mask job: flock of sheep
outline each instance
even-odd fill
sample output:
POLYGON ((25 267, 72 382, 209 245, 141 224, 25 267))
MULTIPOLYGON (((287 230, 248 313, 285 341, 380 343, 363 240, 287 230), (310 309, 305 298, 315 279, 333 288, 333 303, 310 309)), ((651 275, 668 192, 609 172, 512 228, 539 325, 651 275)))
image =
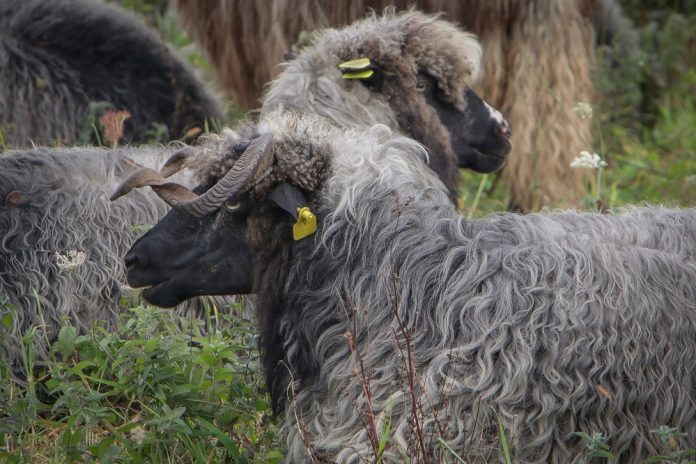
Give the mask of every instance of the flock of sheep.
MULTIPOLYGON (((619 462, 638 462, 656 452, 654 429, 664 425, 680 429, 693 448, 696 433, 696 210, 640 206, 615 215, 573 212, 493 215, 481 220, 465 220, 455 207, 459 167, 487 173, 516 162, 516 139, 531 145, 528 126, 517 136, 518 101, 503 105, 514 126, 473 91, 484 62, 484 89, 496 82, 494 66, 514 71, 483 53, 477 38, 442 18, 415 11, 386 10, 337 29, 324 29, 286 62, 264 92, 257 119, 186 145, 97 148, 25 148, 0 157, 0 296, 14 317, 1 351, 21 376, 17 340, 24 331, 40 322, 52 333, 64 315, 81 327, 116 318, 123 284, 144 288, 143 297, 151 303, 196 314, 201 304, 197 297, 253 294, 266 384, 287 441, 287 462, 440 462, 455 452, 473 462, 499 460, 498 425, 511 433, 514 462, 571 462, 585 446, 574 432, 603 432, 619 462), (377 456, 379 432, 390 423, 389 445, 377 456), (136 241, 141 226, 154 226, 136 241)), ((221 115, 217 106, 182 60, 130 16, 110 6, 84 0, 10 1, 0 7, 0 126, 11 127, 11 143, 21 147, 31 141, 75 143, 90 102, 103 100, 134 115, 125 140, 139 142, 147 126, 164 123, 176 137, 221 115), (79 16, 85 21, 78 35, 70 21, 79 16)), ((186 18, 219 70, 232 46, 219 24, 204 38, 204 25, 234 19, 235 0, 202 1, 186 18)), ((537 23, 557 13, 559 1, 508 2, 511 37, 488 43, 508 43, 530 20, 521 5, 531 4, 537 23)), ((584 43, 585 19, 610 2, 586 2, 563 11, 569 43, 584 43)), ((472 7, 473 29, 487 37, 478 21, 492 21, 493 36, 503 31, 486 10, 472 7)), ((491 53, 517 60, 527 59, 520 48, 491 45, 491 53)), ((513 197, 517 206, 534 207, 528 196, 513 197)), ((552 145, 568 136, 552 129, 552 145)), ((184 13, 194 2, 176 0, 184 13)), ((523 85, 508 75, 507 85, 523 85)))

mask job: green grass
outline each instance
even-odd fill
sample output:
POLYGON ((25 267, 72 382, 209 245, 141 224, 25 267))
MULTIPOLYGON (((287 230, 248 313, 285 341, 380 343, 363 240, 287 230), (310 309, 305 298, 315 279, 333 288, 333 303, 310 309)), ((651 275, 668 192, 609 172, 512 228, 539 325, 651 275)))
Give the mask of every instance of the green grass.
POLYGON ((269 419, 269 405, 261 382, 252 324, 233 316, 223 316, 224 328, 208 327, 207 335, 201 335, 202 322, 178 318, 166 310, 140 306, 125 312, 114 330, 95 327, 85 335, 79 335, 73 326, 63 325, 48 362, 38 362, 32 350, 32 340, 43 335, 35 328, 24 337, 24 365, 34 373, 24 381, 13 380, 6 365, 1 368, 0 400, 0 462, 16 463, 63 462, 273 462, 283 459, 277 448, 275 426, 269 419))

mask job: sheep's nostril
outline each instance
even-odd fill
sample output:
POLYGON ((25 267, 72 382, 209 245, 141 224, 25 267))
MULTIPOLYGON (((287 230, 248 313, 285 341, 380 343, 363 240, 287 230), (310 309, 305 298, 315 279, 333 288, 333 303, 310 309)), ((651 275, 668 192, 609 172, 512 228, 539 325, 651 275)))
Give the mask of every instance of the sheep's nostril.
POLYGON ((497 124, 496 127, 496 134, 503 138, 508 139, 511 137, 511 129, 510 125, 507 121, 503 120, 502 123, 497 124))
POLYGON ((132 252, 127 254, 124 258, 124 263, 127 269, 131 269, 136 267, 141 266, 144 264, 143 259, 136 253, 132 253, 132 252))

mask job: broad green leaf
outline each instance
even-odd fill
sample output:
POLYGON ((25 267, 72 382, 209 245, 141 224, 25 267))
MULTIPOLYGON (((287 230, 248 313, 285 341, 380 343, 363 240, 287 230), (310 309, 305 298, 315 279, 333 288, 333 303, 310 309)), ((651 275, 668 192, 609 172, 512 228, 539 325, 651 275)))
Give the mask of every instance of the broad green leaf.
POLYGON ((75 327, 68 325, 62 327, 59 333, 57 341, 53 344, 54 350, 62 355, 63 359, 67 359, 74 351, 75 347, 75 343, 77 338, 77 331, 75 327))
POLYGON ((14 319, 13 314, 9 312, 5 314, 0 318, 0 322, 5 330, 9 330, 11 327, 14 319))

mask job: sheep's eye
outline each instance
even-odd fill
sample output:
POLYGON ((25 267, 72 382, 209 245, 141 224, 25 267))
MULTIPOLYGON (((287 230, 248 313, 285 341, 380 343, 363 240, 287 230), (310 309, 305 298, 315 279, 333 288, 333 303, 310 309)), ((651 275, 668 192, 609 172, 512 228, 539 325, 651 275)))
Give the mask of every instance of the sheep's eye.
POLYGON ((225 203, 225 208, 229 211, 236 211, 240 209, 241 205, 241 203, 237 201, 230 200, 225 203))
POLYGON ((421 93, 422 93, 426 90, 427 86, 427 84, 423 81, 420 80, 416 82, 416 90, 421 93))

